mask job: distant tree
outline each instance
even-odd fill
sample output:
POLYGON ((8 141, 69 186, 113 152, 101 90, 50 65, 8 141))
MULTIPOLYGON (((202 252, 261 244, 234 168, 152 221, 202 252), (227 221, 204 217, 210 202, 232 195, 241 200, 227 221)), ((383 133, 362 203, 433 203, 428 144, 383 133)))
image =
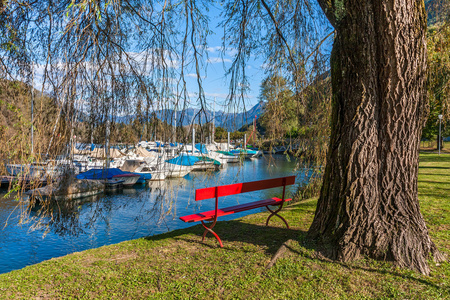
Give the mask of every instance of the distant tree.
POLYGON ((243 139, 245 134, 245 132, 235 131, 230 133, 230 137, 231 139, 236 141, 237 140, 243 139))
MULTIPOLYGON (((450 19, 445 19, 432 25, 428 30, 427 38, 428 46, 428 63, 429 67, 428 74, 428 119, 423 130, 422 137, 428 140, 438 136, 438 126, 439 122, 438 115, 443 115, 442 124, 442 135, 445 136, 449 134, 448 129, 449 126, 445 126, 450 120, 450 31, 450 19)), ((438 8, 443 9, 445 6, 440 5, 438 8)), ((448 4, 447 5, 448 12, 448 4)))
POLYGON ((227 138, 227 130, 224 128, 219 126, 215 128, 215 139, 218 140, 226 140, 227 138))
POLYGON ((277 75, 273 75, 264 79, 261 84, 260 93, 260 100, 264 101, 264 111, 259 120, 261 125, 265 130, 265 136, 269 138, 282 138, 284 135, 292 130, 296 130, 298 126, 298 122, 300 113, 298 104, 300 103, 294 99, 294 94, 290 88, 285 78, 277 75))

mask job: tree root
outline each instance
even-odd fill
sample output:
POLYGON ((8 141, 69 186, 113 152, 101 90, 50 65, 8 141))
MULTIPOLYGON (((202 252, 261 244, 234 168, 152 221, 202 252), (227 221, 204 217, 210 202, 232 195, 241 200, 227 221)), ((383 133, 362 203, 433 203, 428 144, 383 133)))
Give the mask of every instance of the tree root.
POLYGON ((288 249, 289 251, 290 246, 289 243, 290 245, 293 241, 294 240, 290 239, 285 242, 284 242, 273 256, 270 261, 266 267, 266 269, 269 269, 275 265, 279 258, 281 258, 285 254, 288 249))

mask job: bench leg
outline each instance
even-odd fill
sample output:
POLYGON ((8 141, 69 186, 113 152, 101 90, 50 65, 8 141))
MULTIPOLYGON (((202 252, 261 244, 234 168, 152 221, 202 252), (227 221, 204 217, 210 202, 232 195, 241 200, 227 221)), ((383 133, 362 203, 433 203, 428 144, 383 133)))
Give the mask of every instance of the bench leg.
POLYGON ((269 220, 270 220, 273 215, 274 217, 274 215, 278 217, 282 220, 283 220, 287 228, 290 229, 288 224, 286 220, 281 216, 277 213, 282 209, 282 206, 281 206, 276 210, 275 211, 271 210, 269 206, 266 206, 266 207, 271 213, 267 219, 266 222, 266 226, 268 226, 269 220))
POLYGON ((221 248, 222 247, 223 249, 223 245, 221 239, 219 237, 212 229, 215 225, 217 220, 214 220, 214 221, 210 227, 208 227, 204 221, 201 221, 202 224, 205 229, 205 230, 202 237, 202 242, 203 242, 206 235, 209 232, 213 234, 219 242, 221 248))

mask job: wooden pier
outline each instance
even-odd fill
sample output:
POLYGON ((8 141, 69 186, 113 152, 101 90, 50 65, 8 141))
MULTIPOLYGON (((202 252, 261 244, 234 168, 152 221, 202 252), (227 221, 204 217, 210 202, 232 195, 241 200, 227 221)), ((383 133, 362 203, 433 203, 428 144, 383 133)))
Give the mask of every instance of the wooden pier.
POLYGON ((28 189, 32 187, 40 186, 44 186, 48 184, 47 178, 35 178, 27 176, 0 176, 1 188, 5 188, 8 189, 12 187, 13 185, 18 184, 23 188, 28 189))

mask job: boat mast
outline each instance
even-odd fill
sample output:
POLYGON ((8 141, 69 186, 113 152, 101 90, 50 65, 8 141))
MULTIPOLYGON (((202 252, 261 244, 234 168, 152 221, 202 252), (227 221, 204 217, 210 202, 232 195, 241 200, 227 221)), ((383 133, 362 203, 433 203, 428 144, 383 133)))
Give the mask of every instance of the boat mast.
POLYGON ((174 108, 174 120, 173 137, 173 143, 176 143, 177 139, 176 141, 176 135, 177 119, 177 105, 178 101, 176 100, 175 99, 174 108))
POLYGON ((194 155, 195 143, 195 129, 193 125, 192 134, 192 155, 194 155))
POLYGON ((107 113, 106 128, 106 140, 105 144, 106 158, 106 168, 109 168, 110 166, 110 153, 109 144, 110 130, 110 126, 109 113, 107 113))
POLYGON ((34 152, 34 64, 33 62, 31 63, 32 73, 31 94, 31 153, 33 156, 34 152))
POLYGON ((212 144, 214 142, 215 132, 215 109, 216 97, 214 97, 213 113, 212 132, 212 138, 210 142, 212 144))

